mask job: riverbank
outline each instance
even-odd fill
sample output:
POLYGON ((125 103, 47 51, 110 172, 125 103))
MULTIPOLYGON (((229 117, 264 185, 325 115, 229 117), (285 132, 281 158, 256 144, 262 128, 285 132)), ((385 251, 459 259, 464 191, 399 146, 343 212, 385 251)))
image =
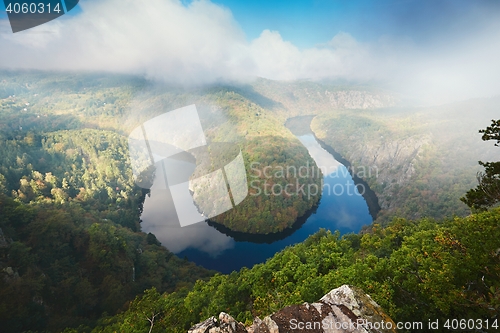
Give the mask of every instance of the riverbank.
POLYGON ((220 232, 232 238, 238 242, 248 242, 260 244, 269 244, 285 239, 293 234, 303 226, 311 215, 315 214, 321 202, 321 197, 316 204, 303 215, 297 218, 293 225, 291 227, 287 228, 280 232, 264 234, 254 234, 235 231, 232 230, 223 225, 216 222, 212 220, 207 220, 207 224, 215 229, 220 232))
POLYGON ((333 148, 318 138, 311 127, 312 120, 316 117, 313 115, 307 115, 287 119, 285 125, 293 134, 297 136, 309 134, 312 134, 321 147, 333 156, 337 161, 345 166, 349 172, 359 193, 362 195, 366 202, 371 216, 375 220, 381 210, 379 203, 379 200, 375 192, 371 189, 366 181, 358 176, 354 171, 350 162, 343 157, 333 148))
POLYGON ((368 183, 361 178, 357 176, 352 167, 351 163, 344 158, 337 152, 331 147, 317 137, 313 132, 315 138, 324 150, 325 150, 329 153, 339 162, 345 166, 349 172, 357 188, 359 193, 361 193, 367 204, 370 214, 374 220, 377 218, 378 214, 381 210, 376 193, 369 187, 368 183))

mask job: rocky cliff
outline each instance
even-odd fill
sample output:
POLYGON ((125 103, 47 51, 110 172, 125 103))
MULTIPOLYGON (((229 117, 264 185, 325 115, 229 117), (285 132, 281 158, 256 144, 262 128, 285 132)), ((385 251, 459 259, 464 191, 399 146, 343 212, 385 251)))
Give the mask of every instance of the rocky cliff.
POLYGON ((418 137, 413 136, 399 141, 365 142, 361 143, 353 140, 353 144, 350 150, 343 149, 342 157, 349 161, 353 161, 351 168, 352 173, 362 179, 368 180, 378 195, 378 202, 381 209, 390 210, 401 204, 394 196, 395 189, 406 185, 415 173, 415 165, 425 145, 429 144, 430 140, 427 136, 418 137))
POLYGON ((416 135, 399 135, 389 131, 385 125, 381 125, 361 117, 354 117, 350 118, 347 116, 343 119, 339 118, 325 119, 312 119, 311 128, 315 135, 324 148, 333 154, 335 158, 348 167, 353 177, 365 180, 371 189, 375 192, 378 199, 378 204, 382 210, 390 211, 404 204, 398 197, 398 191, 410 182, 416 171, 416 166, 424 151, 431 143, 431 136, 427 133, 416 135), (366 126, 366 130, 360 130, 361 126, 366 126))
POLYGON ((220 313, 219 318, 211 317, 191 328, 187 333, 273 333, 296 332, 323 332, 327 333, 340 332, 382 332, 387 333, 396 331, 396 325, 372 299, 359 288, 344 285, 331 291, 325 295, 317 302, 289 306, 263 319, 255 318, 254 322, 250 327, 246 327, 241 323, 235 321, 233 317, 225 313, 220 313))
POLYGON ((249 99, 267 109, 276 110, 280 109, 285 110, 285 114, 286 118, 302 115, 318 114, 318 112, 342 109, 345 110, 363 110, 394 106, 399 103, 399 98, 392 93, 371 87, 351 86, 345 86, 334 84, 318 83, 302 81, 290 82, 282 82, 260 79, 253 83, 250 89, 238 92, 249 99))
MULTIPOLYGON (((330 106, 335 109, 371 109, 392 106, 396 105, 395 99, 392 95, 365 91, 352 90, 340 91, 332 91, 325 90, 324 95, 330 103, 330 106)), ((319 96, 321 96, 320 92, 319 96)))

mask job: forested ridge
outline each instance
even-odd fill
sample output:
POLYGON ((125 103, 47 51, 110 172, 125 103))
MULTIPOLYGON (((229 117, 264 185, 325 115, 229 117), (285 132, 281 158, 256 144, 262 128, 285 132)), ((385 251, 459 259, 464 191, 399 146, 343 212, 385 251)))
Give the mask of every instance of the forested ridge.
POLYGON ((199 278, 206 278, 214 273, 178 258, 161 245, 154 235, 140 233, 140 216, 146 191, 135 185, 128 158, 127 137, 117 128, 103 129, 111 118, 115 118, 111 123, 116 124, 128 101, 126 97, 132 88, 116 77, 55 75, 47 79, 45 74, 29 73, 28 80, 22 75, 4 75, 1 83, 0 118, 0 241, 0 321, 4 332, 37 331, 60 331, 69 326, 91 325, 103 314, 114 314, 145 289, 154 287, 162 291, 174 291, 190 286, 199 278))
POLYGON ((383 224, 391 221, 393 217, 403 217, 411 219, 430 217, 438 219, 454 215, 466 217, 471 211, 460 199, 467 190, 477 185, 476 173, 482 169, 477 160, 486 160, 497 159, 498 153, 493 145, 482 143, 478 130, 487 126, 491 118, 497 116, 497 99, 481 101, 470 101, 460 104, 429 108, 403 109, 384 109, 373 111, 360 111, 353 113, 345 110, 334 113, 322 113, 313 120, 311 125, 317 137, 333 148, 352 164, 352 171, 368 182, 371 189, 375 191, 382 209, 376 221, 383 224), (471 110, 476 110, 475 117, 471 116, 471 110))
POLYGON ((300 187, 313 184, 320 188, 322 178, 320 174, 313 176, 314 161, 301 144, 277 136, 251 138, 245 145, 244 159, 247 167, 249 194, 237 207, 211 219, 225 226, 232 230, 256 234, 276 233, 292 226, 297 219, 318 203, 320 198, 320 194, 310 195, 299 191, 300 187), (301 177, 297 174, 284 171, 288 167, 296 171, 307 167, 311 177, 301 177), (278 189, 277 195, 273 195, 273 187, 278 189), (287 189, 287 193, 283 190, 288 184, 292 184, 287 189), (264 169, 272 171, 266 173, 269 177, 265 176, 264 169))
MULTIPOLYGON (((152 332, 184 332, 193 324, 224 310, 246 324, 288 305, 314 301, 328 291, 345 283, 363 288, 396 321, 423 321, 449 318, 498 319, 500 303, 499 208, 466 216, 471 212, 459 199, 477 184, 477 153, 485 153, 478 158, 490 161, 487 149, 471 149, 478 130, 487 124, 468 123, 463 109, 453 119, 455 108, 431 110, 367 109, 394 104, 392 96, 372 89, 350 92, 348 87, 337 88, 305 82, 283 84, 259 79, 254 85, 178 89, 127 76, 101 74, 75 74, 32 72, 1 72, 0 77, 0 326, 2 331, 75 332, 147 332, 154 321, 152 332), (157 115, 195 102, 209 142, 233 142, 241 148, 247 167, 250 191, 255 191, 250 162, 259 162, 258 168, 314 165, 307 151, 283 124, 288 116, 317 115, 311 126, 316 135, 351 161, 354 167, 375 165, 373 160, 381 161, 379 177, 363 177, 381 198, 383 209, 378 220, 363 233, 343 235, 322 231, 300 244, 285 249, 264 263, 226 275, 212 273, 170 253, 152 234, 140 233, 140 213, 146 190, 135 186, 128 159, 127 136, 132 128, 157 115), (473 125, 473 135, 460 138, 473 125), (358 157, 365 153, 370 163, 358 157)), ((256 233, 280 232, 317 203, 320 198, 249 196, 240 206, 215 219, 219 223, 237 231, 256 233)), ((260 183, 277 184, 294 183, 295 178, 271 176, 260 183)), ((487 171, 485 181, 498 180, 496 169, 487 171)), ((302 178, 303 184, 319 182, 317 178, 302 178)))
MULTIPOLYGON (((134 205, 138 203, 134 187, 128 160, 127 136, 131 130, 143 122, 163 113, 191 104, 196 104, 205 135, 210 142, 232 142, 238 144, 244 155, 247 167, 248 187, 252 187, 251 162, 259 162, 259 168, 315 165, 306 150, 294 136, 284 127, 282 118, 239 93, 232 87, 221 86, 190 89, 181 89, 153 83, 132 76, 101 74, 78 74, 31 72, 1 72, 0 77, 0 125, 3 148, 7 151, 4 162, 0 161, 0 183, 2 175, 6 177, 8 195, 13 195, 23 202, 30 202, 45 197, 63 199, 70 192, 70 197, 93 197, 109 204, 109 199, 118 205, 134 205), (60 184, 44 186, 46 197, 34 189, 37 181, 45 182, 46 173, 51 173, 60 184), (72 177, 56 171, 61 168, 70 173, 72 177), (63 180, 66 188, 61 188, 63 180), (94 163, 88 164, 90 158, 94 163)), ((302 216, 319 201, 320 194, 304 197, 299 194, 286 198, 279 196, 268 196, 266 201, 263 196, 249 196, 236 209, 217 217, 215 221, 235 231, 264 234, 279 232, 292 226, 298 217, 302 216)), ((271 186, 278 183, 291 183, 297 180, 277 177, 273 174, 270 178, 252 184, 263 193, 266 186, 271 186)), ((320 185, 320 178, 299 178, 300 185, 312 183, 320 185)), ((95 200, 93 204, 103 204, 95 200)))
MULTIPOLYGON (((288 305, 314 301, 330 290, 345 284, 358 286, 368 293, 395 321, 424 322, 439 320, 443 324, 447 318, 468 319, 488 319, 491 323, 497 320, 500 309, 500 270, 499 237, 500 209, 465 217, 440 220, 425 219, 414 221, 403 219, 395 219, 385 227, 375 224, 370 233, 340 235, 336 233, 321 231, 299 244, 286 248, 265 263, 227 275, 218 274, 207 281, 200 281, 188 292, 162 294, 153 288, 135 299, 128 310, 116 316, 102 319, 92 332, 144 332, 150 328, 150 322, 144 317, 149 313, 157 313, 154 323, 153 332, 186 332, 191 325, 223 311, 232 315, 239 321, 250 324, 255 316, 263 317, 288 305)), ((487 332, 496 332, 498 328, 490 327, 487 332)), ((447 331, 442 325, 438 331, 447 331)))
MULTIPOLYGON (((209 140, 234 141, 242 147, 247 162, 258 160, 261 167, 292 164, 298 166, 312 161, 307 152, 283 126, 278 126, 272 115, 263 114, 263 109, 227 88, 217 88, 206 91, 182 91, 154 88, 140 93, 150 83, 136 78, 95 74, 54 74, 31 72, 3 72, 0 81, 0 248, 0 273, 1 277, 0 324, 6 332, 33 331, 59 331, 66 327, 93 326, 96 319, 105 314, 111 315, 125 308, 127 303, 147 288, 155 287, 159 292, 178 292, 190 287, 196 280, 208 277, 214 273, 177 258, 160 244, 154 235, 140 233, 140 213, 147 190, 139 188, 134 182, 128 158, 127 131, 153 116, 190 103, 200 103, 200 116, 209 140)), ((218 221, 240 231, 269 233, 281 230, 290 226, 319 200, 318 196, 311 198, 276 198, 270 202, 261 198, 250 197, 228 217, 221 216, 218 221)), ((264 181, 287 181, 272 177, 264 181)), ((319 178, 301 181, 318 182, 319 178)))
POLYGON ((143 191, 134 184, 128 161, 128 154, 126 150, 126 138, 118 134, 100 130, 83 129, 79 130, 67 130, 44 133, 30 131, 26 132, 20 131, 12 136, 0 135, 0 148, 2 152, 0 167, 0 180, 4 193, 23 203, 30 204, 56 204, 63 205, 70 202, 77 202, 90 210, 99 211, 103 218, 113 217, 116 223, 126 226, 135 231, 138 230, 140 207, 143 191))
POLYGON ((99 212, 74 204, 47 204, 32 206, 21 204, 0 195, 0 269, 0 321, 2 332, 41 331, 60 331, 68 326, 90 325, 104 313, 112 314, 122 309, 135 295, 153 286, 162 291, 175 291, 191 285, 199 278, 207 277, 212 273, 189 262, 177 258, 160 244, 152 234, 137 233, 109 219, 101 218, 99 212))
POLYGON ((0 147, 2 154, 0 169, 0 188, 3 193, 0 199, 0 226, 1 234, 0 264, 2 278, 0 282, 0 320, 3 332, 18 332, 28 330, 45 331, 59 331, 66 327, 92 323, 104 313, 113 314, 120 310, 132 297, 153 286, 162 291, 174 291, 193 284, 196 280, 211 275, 209 271, 176 257, 159 244, 154 235, 140 233, 140 214, 145 192, 134 184, 128 162, 125 136, 112 132, 92 129, 66 130, 51 132, 19 131, 3 132, 0 147))

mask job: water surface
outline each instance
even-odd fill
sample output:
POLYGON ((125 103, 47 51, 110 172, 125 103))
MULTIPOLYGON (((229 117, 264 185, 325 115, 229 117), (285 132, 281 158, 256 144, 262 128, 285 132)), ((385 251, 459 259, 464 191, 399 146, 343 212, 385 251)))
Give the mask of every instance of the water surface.
MULTIPOLYGON (((287 246, 301 242, 321 228, 333 231, 339 230, 341 234, 359 231, 363 225, 369 224, 373 221, 366 202, 356 187, 353 180, 346 167, 338 162, 332 155, 322 148, 312 133, 302 133, 296 136, 308 150, 311 156, 322 170, 324 175, 324 183, 322 189, 322 197, 316 209, 312 211, 305 221, 299 221, 294 230, 262 238, 260 242, 254 242, 237 237, 231 237, 204 222, 180 228, 169 191, 152 188, 150 194, 145 200, 142 218, 142 231, 147 232, 152 232, 164 246, 181 257, 185 257, 204 267, 226 273, 263 262, 287 246)), ((259 241, 259 236, 254 235, 247 238, 259 241)))

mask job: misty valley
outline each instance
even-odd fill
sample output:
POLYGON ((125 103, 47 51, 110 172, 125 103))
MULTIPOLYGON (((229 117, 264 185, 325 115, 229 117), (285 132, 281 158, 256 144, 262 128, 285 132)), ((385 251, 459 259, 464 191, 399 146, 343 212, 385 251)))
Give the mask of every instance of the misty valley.
MULTIPOLYGON (((311 176, 324 178, 322 186, 301 187, 300 194, 306 196, 320 196, 319 202, 303 215, 297 218, 292 226, 280 232, 262 235, 235 231, 213 223, 201 223, 181 228, 176 218, 175 211, 171 196, 163 191, 154 189, 146 198, 143 208, 141 227, 142 231, 153 233, 162 244, 181 258, 186 257, 203 267, 216 270, 227 274, 263 262, 287 246, 301 242, 322 228, 334 232, 338 229, 342 234, 359 231, 361 227, 372 222, 367 205, 350 176, 349 171, 320 146, 309 129, 309 123, 302 116, 290 119, 298 121, 305 127, 296 138, 307 148, 317 166, 322 166, 323 175, 319 168, 315 171, 311 170, 311 176)), ((260 194, 259 180, 259 168, 251 171, 250 178, 251 188, 256 189, 256 194, 266 196, 277 196, 286 194, 299 195, 298 190, 294 193, 276 186, 273 192, 265 187, 260 194)), ((284 169, 278 168, 274 171, 277 176, 284 169)), ((289 184, 290 187, 299 188, 294 184, 289 184)), ((281 177, 286 176, 284 170, 281 177)), ((308 176, 304 170, 303 176, 308 176)), ((297 176, 296 169, 293 176, 297 176)))
MULTIPOLYGON (((395 322, 451 318, 496 319, 500 310, 500 220, 497 164, 499 132, 497 126, 499 97, 473 99, 435 106, 421 106, 376 85, 358 85, 335 82, 277 81, 260 78, 246 82, 181 88, 131 75, 84 72, 0 71, 0 325, 2 332, 184 332, 197 323, 225 311, 245 327, 286 307, 316 301, 333 289, 346 284, 362 288, 395 322), (160 125, 154 141, 147 121, 195 104, 202 136, 203 149, 160 148, 164 134, 177 131, 172 124, 160 125), (178 188, 182 182, 190 206, 197 207, 195 224, 183 226, 178 188), (159 169, 160 152, 174 157, 159 169), (228 161, 237 161, 243 168, 239 174, 228 161), (133 142, 131 132, 150 140, 133 142), (224 185, 221 196, 213 190, 220 183, 224 185), (144 150, 135 155, 130 142, 144 150), (199 189, 210 188, 208 196, 199 195, 199 189), (152 312, 157 315, 145 321, 144 314, 152 312), (207 175, 215 175, 207 182, 198 181, 207 175), (233 182, 237 175, 244 184, 233 182), (134 162, 143 168, 137 173, 134 162), (174 180, 172 173, 183 174, 174 180)), ((180 146, 193 138, 178 140, 180 146)))

